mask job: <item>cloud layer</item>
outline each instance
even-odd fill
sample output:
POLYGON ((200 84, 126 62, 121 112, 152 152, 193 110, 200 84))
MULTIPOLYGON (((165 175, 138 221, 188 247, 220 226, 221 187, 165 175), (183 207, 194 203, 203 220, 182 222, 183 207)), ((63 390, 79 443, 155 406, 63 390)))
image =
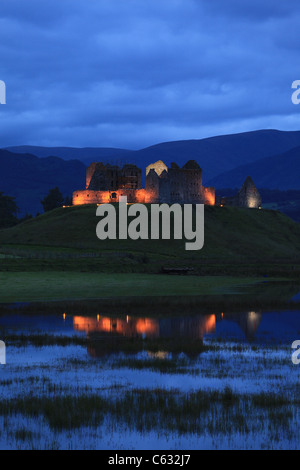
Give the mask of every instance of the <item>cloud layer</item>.
POLYGON ((300 6, 297 0, 283 2, 248 0, 129 0, 2 0, 0 14, 0 79, 7 83, 7 105, 0 105, 0 146, 28 144, 36 145, 105 146, 128 148, 139 148, 162 141, 199 138, 220 134, 267 128, 290 130, 300 129, 300 108, 291 103, 291 83, 299 78, 299 47, 300 6))

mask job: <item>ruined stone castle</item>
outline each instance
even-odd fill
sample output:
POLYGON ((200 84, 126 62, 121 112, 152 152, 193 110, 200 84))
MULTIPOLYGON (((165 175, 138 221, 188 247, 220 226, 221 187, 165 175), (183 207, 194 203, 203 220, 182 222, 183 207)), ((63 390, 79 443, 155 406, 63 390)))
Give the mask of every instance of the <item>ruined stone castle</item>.
POLYGON ((213 205, 217 204, 221 206, 226 205, 257 208, 261 206, 261 199, 258 191, 250 177, 248 177, 238 194, 232 198, 216 198, 214 187, 204 187, 202 183, 202 170, 196 161, 190 160, 181 168, 174 162, 169 168, 160 160, 155 163, 148 165, 146 171, 145 189, 142 185, 142 170, 133 164, 125 164, 122 168, 101 163, 93 163, 88 167, 86 177, 86 189, 75 191, 73 195, 73 205, 96 204, 118 202, 120 196, 126 196, 129 203, 178 203, 182 204, 187 203, 213 205))

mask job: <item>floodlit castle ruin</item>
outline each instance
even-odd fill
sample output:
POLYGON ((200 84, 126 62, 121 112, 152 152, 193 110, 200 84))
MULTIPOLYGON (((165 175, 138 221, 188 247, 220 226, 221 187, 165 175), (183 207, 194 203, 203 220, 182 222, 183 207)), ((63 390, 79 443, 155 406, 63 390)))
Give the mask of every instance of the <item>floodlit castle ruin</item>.
POLYGON ((204 187, 202 183, 202 170, 195 160, 190 160, 181 168, 174 162, 169 168, 160 160, 155 163, 148 165, 146 171, 145 189, 142 185, 142 170, 133 164, 125 164, 122 168, 101 163, 93 163, 88 167, 86 177, 86 189, 75 191, 73 195, 73 205, 110 203, 117 202, 121 196, 126 196, 129 203, 167 203, 216 205, 227 205, 257 208, 261 206, 261 200, 258 190, 249 176, 238 194, 232 198, 220 198, 216 200, 214 187, 204 187))
POLYGON ((221 206, 233 206, 253 208, 261 208, 262 201, 259 192, 256 187, 252 179, 248 176, 245 181, 238 193, 232 197, 224 197, 216 198, 216 203, 221 206))

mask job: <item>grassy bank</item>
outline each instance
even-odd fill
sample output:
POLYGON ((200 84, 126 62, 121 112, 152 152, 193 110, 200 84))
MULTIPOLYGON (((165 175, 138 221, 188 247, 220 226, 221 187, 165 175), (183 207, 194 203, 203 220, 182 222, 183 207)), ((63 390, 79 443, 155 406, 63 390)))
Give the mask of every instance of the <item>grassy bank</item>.
POLYGON ((210 277, 188 276, 172 276, 141 274, 106 274, 66 272, 50 272, 36 273, 28 272, 6 273, 0 272, 0 296, 1 302, 18 302, 77 299, 88 299, 124 297, 177 296, 207 295, 214 296, 229 294, 240 294, 244 292, 251 286, 255 285, 263 279, 256 278, 245 278, 214 276, 210 277))

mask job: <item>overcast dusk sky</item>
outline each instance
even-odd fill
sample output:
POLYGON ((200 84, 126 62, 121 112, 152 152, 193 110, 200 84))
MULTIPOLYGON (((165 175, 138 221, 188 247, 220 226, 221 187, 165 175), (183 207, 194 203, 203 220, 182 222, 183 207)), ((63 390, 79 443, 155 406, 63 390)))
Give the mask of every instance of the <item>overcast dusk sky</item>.
POLYGON ((291 103, 291 83, 300 78, 300 5, 298 0, 51 0, 0 0, 0 79, 7 83, 7 105, 0 105, 0 147, 25 144, 55 146, 106 146, 137 149, 163 141, 198 138, 265 128, 300 130, 300 107, 291 103))

